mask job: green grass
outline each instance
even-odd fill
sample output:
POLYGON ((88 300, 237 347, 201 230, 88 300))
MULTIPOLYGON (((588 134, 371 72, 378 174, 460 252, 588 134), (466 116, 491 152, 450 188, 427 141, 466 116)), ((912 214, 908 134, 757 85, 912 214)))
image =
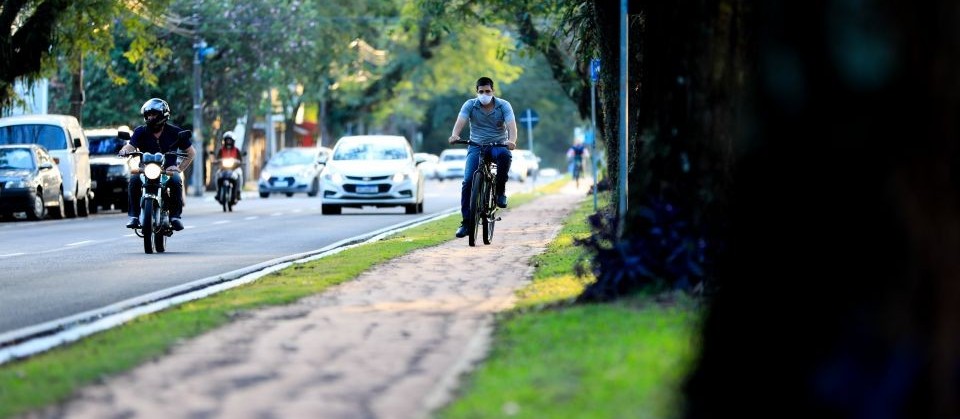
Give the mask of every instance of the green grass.
POLYGON ((681 296, 638 296, 607 304, 573 305, 569 302, 593 279, 575 277, 573 265, 582 261, 583 250, 572 245, 574 238, 590 234, 585 219, 592 210, 592 200, 587 200, 568 220, 558 236, 543 254, 534 259, 536 267, 533 283, 518 292, 520 299, 516 310, 500 316, 491 355, 467 380, 459 398, 437 415, 443 418, 478 418, 501 417, 536 418, 668 418, 680 414, 679 387, 696 354, 695 331, 701 314, 697 302, 681 296))
MULTIPOLYGON (((108 376, 125 371, 165 353, 175 344, 223 325, 246 310, 273 305, 287 304, 309 295, 319 293, 332 286, 352 279, 375 265, 421 248, 434 246, 452 239, 460 220, 458 216, 451 216, 409 229, 369 245, 358 246, 333 255, 304 264, 298 264, 259 279, 253 283, 170 309, 138 318, 120 327, 91 336, 76 343, 23 360, 0 365, 0 418, 5 418, 63 400, 78 389, 108 376)), ((531 201, 541 195, 554 192, 563 186, 561 182, 536 189, 533 193, 519 193, 511 196, 510 206, 515 207, 531 201)))

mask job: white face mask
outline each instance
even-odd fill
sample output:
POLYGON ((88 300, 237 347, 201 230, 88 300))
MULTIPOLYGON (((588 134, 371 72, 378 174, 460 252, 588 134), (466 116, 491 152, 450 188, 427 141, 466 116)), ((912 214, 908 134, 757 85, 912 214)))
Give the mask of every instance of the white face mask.
POLYGON ((486 105, 490 103, 493 97, 492 95, 484 94, 478 94, 477 97, 480 102, 484 105, 486 105))

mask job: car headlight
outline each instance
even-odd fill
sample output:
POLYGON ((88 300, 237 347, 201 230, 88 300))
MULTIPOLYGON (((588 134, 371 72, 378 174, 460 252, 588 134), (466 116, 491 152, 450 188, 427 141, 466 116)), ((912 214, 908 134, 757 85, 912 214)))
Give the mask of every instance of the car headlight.
POLYGON ((160 177, 162 170, 160 166, 155 164, 148 164, 144 169, 145 176, 149 179, 156 179, 160 177))
POLYGON ((324 179, 337 184, 343 183, 343 177, 340 173, 332 171, 329 171, 324 174, 324 179))
POLYGON ((264 181, 268 181, 270 178, 270 173, 267 171, 262 171, 260 177, 260 179, 264 181))
POLYGON ((394 183, 398 183, 403 181, 409 178, 409 174, 405 172, 398 172, 393 175, 392 180, 394 183))
POLYGON ((11 189, 24 189, 29 187, 28 179, 18 179, 16 180, 7 181, 4 188, 11 189))

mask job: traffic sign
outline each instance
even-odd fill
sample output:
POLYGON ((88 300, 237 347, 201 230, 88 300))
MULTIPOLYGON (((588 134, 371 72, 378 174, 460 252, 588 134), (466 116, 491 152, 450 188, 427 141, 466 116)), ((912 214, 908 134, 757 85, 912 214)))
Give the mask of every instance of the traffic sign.
POLYGON ((599 78, 600 66, 600 61, 597 57, 590 60, 590 77, 593 82, 597 82, 599 78))
POLYGON ((536 125, 539 120, 539 116, 532 108, 528 108, 523 111, 519 120, 520 122, 525 124, 529 130, 530 129, 536 126, 536 125))

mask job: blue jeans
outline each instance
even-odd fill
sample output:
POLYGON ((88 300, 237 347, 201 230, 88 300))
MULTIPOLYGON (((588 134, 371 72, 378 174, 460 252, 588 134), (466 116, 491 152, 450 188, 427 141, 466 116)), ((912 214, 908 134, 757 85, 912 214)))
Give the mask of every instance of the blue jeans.
MULTIPOLYGON (((478 169, 479 161, 480 147, 473 146, 469 146, 468 151, 465 168, 464 177, 461 190, 461 213, 464 221, 470 217, 470 197, 474 172, 478 169)), ((506 147, 490 147, 491 159, 497 164, 496 187, 495 194, 500 195, 505 194, 505 184, 507 180, 510 167, 512 160, 512 153, 506 147)))
MULTIPOLYGON (((183 203, 182 188, 182 181, 179 173, 170 177, 166 185, 170 191, 170 195, 167 202, 171 217, 181 217, 183 203)), ((131 217, 138 217, 140 212, 142 191, 143 184, 139 174, 134 174, 130 176, 128 186, 128 215, 131 217)))

